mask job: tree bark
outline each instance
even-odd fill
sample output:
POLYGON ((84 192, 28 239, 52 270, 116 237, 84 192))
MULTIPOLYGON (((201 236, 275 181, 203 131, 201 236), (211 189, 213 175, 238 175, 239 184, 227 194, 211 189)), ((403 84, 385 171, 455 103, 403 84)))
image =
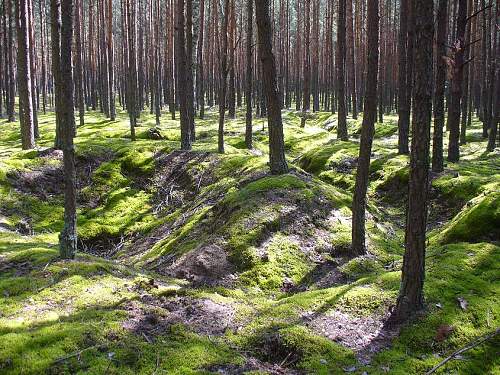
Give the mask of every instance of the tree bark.
POLYGON ((437 173, 443 172, 443 132, 445 120, 444 104, 445 94, 446 68, 446 64, 443 57, 446 56, 446 48, 447 34, 448 18, 447 16, 448 0, 439 0, 437 15, 436 55, 435 60, 436 72, 435 81, 434 104, 434 125, 433 138, 432 161, 432 170, 437 173))
POLYGON ((252 67, 253 55, 252 51, 253 33, 253 4, 254 0, 246 0, 247 24, 246 47, 246 85, 245 89, 246 107, 246 118, 245 141, 246 146, 249 150, 253 148, 252 139, 252 93, 253 89, 252 80, 252 67))
POLYGON ((448 126, 449 130, 448 155, 448 161, 457 162, 460 156, 459 147, 460 125, 461 104, 463 84, 464 55, 465 35, 467 20, 467 0, 458 0, 458 16, 457 23, 456 40, 452 49, 452 54, 453 64, 451 68, 451 89, 450 102, 448 108, 448 126))
POLYGON ((407 88, 408 86, 407 55, 408 31, 408 19, 409 7, 411 0, 401 0, 400 15, 399 41, 398 44, 399 66, 398 97, 398 152, 401 154, 409 154, 408 136, 410 107, 408 109, 408 100, 407 96, 408 92, 407 88))
POLYGON ((283 174, 288 172, 288 166, 285 157, 284 139, 281 112, 280 97, 278 89, 276 74, 276 66, 272 49, 272 32, 270 14, 270 0, 260 0, 256 2, 256 16, 258 33, 259 49, 259 55, 262 67, 264 88, 267 101, 268 124, 269 134, 269 147, 270 169, 272 174, 283 174))
POLYGON ((29 35, 29 13, 28 0, 18 0, 16 4, 17 32, 18 47, 17 54, 17 73, 19 96, 19 103, 21 131, 22 148, 25 150, 35 148, 33 113, 32 89, 30 53, 29 35))
POLYGON ((75 153, 73 142, 73 138, 75 130, 72 66, 73 17, 73 0, 61 0, 61 15, 62 20, 61 33, 60 66, 61 98, 60 102, 61 127, 63 138, 63 154, 65 189, 64 227, 60 235, 60 256, 64 259, 70 259, 74 258, 77 248, 77 239, 76 192, 75 153))
POLYGON ((176 50, 177 72, 177 91, 179 99, 180 109, 181 141, 181 150, 191 150, 191 128, 190 124, 188 103, 189 97, 187 92, 188 86, 188 79, 187 75, 188 65, 186 49, 185 28, 185 22, 184 11, 185 9, 184 0, 178 0, 177 7, 177 30, 176 50))
POLYGON ((337 37, 337 57, 336 61, 337 73, 337 89, 338 111, 337 135, 343 142, 348 140, 346 112, 345 78, 346 45, 346 0, 339 0, 338 5, 337 37))
POLYGON ((366 252, 365 238, 365 226, 366 196, 368 183, 370 160, 373 138, 377 112, 377 78, 379 58, 379 23, 378 0, 372 0, 368 2, 367 24, 368 48, 365 100, 364 105, 363 121, 361 133, 360 146, 353 201, 352 234, 352 250, 353 254, 362 254, 366 252))
POLYGON ((225 0, 224 15, 223 27, 221 32, 222 42, 222 48, 220 61, 219 74, 220 79, 219 84, 219 96, 218 100, 219 108, 219 118, 218 141, 218 153, 224 153, 224 127, 226 103, 227 81, 228 67, 227 69, 228 39, 228 29, 230 6, 230 0, 225 0))
POLYGON ((412 132, 413 136, 411 148, 408 205, 406 223, 405 250, 402 272, 402 281, 397 304, 392 316, 393 321, 405 321, 424 306, 423 286, 425 273, 425 258, 428 190, 429 162, 430 128, 432 109, 432 95, 433 69, 433 43, 434 27, 433 0, 415 0, 415 64, 414 107, 412 121, 412 132))

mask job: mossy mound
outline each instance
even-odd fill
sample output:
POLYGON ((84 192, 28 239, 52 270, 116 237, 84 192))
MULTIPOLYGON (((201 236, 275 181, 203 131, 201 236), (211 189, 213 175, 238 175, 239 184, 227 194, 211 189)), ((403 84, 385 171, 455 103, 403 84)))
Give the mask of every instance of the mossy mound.
POLYGON ((500 240, 500 192, 491 192, 477 197, 468 202, 461 212, 437 235, 440 242, 445 244, 459 242, 481 242, 485 240, 496 242, 500 240))

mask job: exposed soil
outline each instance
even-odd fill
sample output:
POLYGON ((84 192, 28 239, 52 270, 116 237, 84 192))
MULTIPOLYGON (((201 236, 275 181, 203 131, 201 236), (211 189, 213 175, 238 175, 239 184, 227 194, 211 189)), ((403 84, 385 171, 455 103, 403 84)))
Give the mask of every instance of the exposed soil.
POLYGON ((397 327, 390 328, 386 327, 386 322, 389 316, 388 314, 384 314, 356 317, 340 311, 335 310, 324 314, 317 315, 313 312, 307 312, 302 315, 303 322, 316 333, 339 343, 355 351, 361 363, 368 364, 372 356, 383 349, 389 346, 392 340, 397 334, 397 327))
POLYGON ((154 336, 167 332, 173 324, 183 324, 195 332, 202 335, 218 336, 223 334, 229 329, 236 329, 235 316, 236 311, 234 306, 225 303, 215 302, 206 298, 200 298, 196 299, 188 296, 166 297, 155 298, 147 294, 141 296, 141 303, 136 301, 130 302, 126 307, 129 317, 123 324, 124 328, 140 335, 145 335, 149 338, 154 338, 154 336))
MULTIPOLYGON (((34 167, 30 170, 24 171, 15 170, 7 174, 9 182, 18 192, 36 197, 42 200, 46 200, 63 194, 64 190, 64 176, 62 162, 63 155, 61 150, 49 149, 39 150, 39 156, 42 162, 40 165, 34 167)), ((90 185, 93 171, 98 168, 101 163, 111 159, 113 155, 109 153, 105 153, 100 155, 93 155, 77 156, 75 161, 77 190, 79 191, 86 186, 90 185)), ((89 203, 87 202, 81 202, 81 197, 79 197, 80 203, 89 203)))

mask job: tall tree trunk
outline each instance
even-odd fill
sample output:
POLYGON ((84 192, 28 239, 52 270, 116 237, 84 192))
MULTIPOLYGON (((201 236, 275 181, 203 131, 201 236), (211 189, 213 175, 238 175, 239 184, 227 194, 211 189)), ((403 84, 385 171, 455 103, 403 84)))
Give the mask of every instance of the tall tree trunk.
POLYGON ((185 90, 187 98, 186 97, 187 111, 187 119, 189 123, 189 134, 191 142, 195 140, 194 105, 193 71, 194 67, 193 62, 193 0, 186 0, 186 25, 185 23, 186 31, 185 35, 186 43, 185 52, 187 69, 186 74, 186 86, 185 90))
POLYGON ((115 90, 114 85, 114 50, 113 31, 113 5, 112 0, 107 0, 107 47, 108 64, 109 94, 109 106, 110 118, 113 122, 116 118, 115 90))
POLYGON ((186 49, 185 26, 185 21, 184 12, 185 8, 184 4, 184 0, 178 0, 177 7, 177 29, 176 50, 177 72, 177 93, 179 98, 180 110, 181 140, 181 150, 191 150, 191 132, 188 103, 189 98, 187 90, 188 90, 188 65, 186 49))
POLYGON ((74 258, 77 248, 77 240, 76 193, 75 152, 73 142, 73 138, 75 131, 72 66, 73 17, 73 0, 61 0, 61 8, 62 22, 61 31, 60 66, 61 98, 60 102, 61 128, 63 135, 63 154, 65 189, 64 227, 60 235, 60 254, 62 259, 70 259, 74 258))
POLYGON ((28 0, 18 0, 16 4, 17 32, 18 47, 17 54, 17 72, 19 95, 19 103, 21 130, 22 148, 25 150, 30 149, 35 147, 34 133, 33 112, 32 90, 30 54, 29 33, 29 13, 28 0))
POLYGON ((443 133, 445 118, 444 105, 446 73, 446 64, 443 57, 446 56, 447 28, 448 24, 447 10, 448 4, 448 0, 439 0, 437 15, 436 57, 435 58, 436 73, 435 80, 434 103, 434 127, 433 138, 432 161, 432 170, 437 173, 443 172, 443 133))
POLYGON ((449 130, 448 155, 448 160, 456 163, 459 159, 459 147, 460 125, 461 104, 463 83, 464 55, 465 34, 467 21, 467 0, 458 0, 458 13, 456 37, 452 50, 452 57, 453 63, 450 68, 451 72, 451 89, 450 102, 448 106, 448 126, 449 130))
POLYGON ((204 75, 204 58, 203 54, 205 25, 205 0, 200 0, 200 29, 198 41, 197 58, 196 89, 198 108, 199 106, 199 118, 204 120, 205 100, 204 75))
MULTIPOLYGON (((492 93, 493 116, 491 122, 491 126, 489 131, 489 135, 487 147, 487 151, 494 151, 497 142, 498 130, 500 122, 500 63, 499 59, 500 55, 500 38, 499 36, 498 23, 495 32, 495 36, 496 46, 493 47, 496 49, 496 59, 493 60, 494 64, 494 68, 496 71, 496 75, 494 87, 494 91, 492 93)), ((499 14, 498 10, 499 6, 497 2, 496 18, 499 19, 499 14)))
POLYGON ((252 52, 253 34, 253 4, 254 0, 246 0, 247 24, 246 47, 246 85, 245 89, 246 105, 246 119, 245 142, 247 149, 253 149, 252 138, 252 94, 253 88, 252 84, 253 80, 252 64, 253 60, 252 52))
POLYGON ((219 96, 218 100, 219 108, 219 118, 218 141, 218 153, 224 153, 224 127, 226 103, 227 79, 228 70, 227 66, 228 42, 228 29, 230 6, 230 0, 225 0, 224 17, 223 26, 221 32, 222 41, 220 62, 219 71, 220 80, 219 85, 219 96))
POLYGON ((276 74, 276 66, 272 49, 272 32, 270 14, 270 0, 260 0, 256 2, 256 16, 258 33, 259 49, 259 56, 261 61, 263 74, 263 83, 267 101, 269 140, 269 148, 270 168, 272 174, 282 174, 288 171, 287 163, 285 158, 283 129, 281 113, 280 96, 278 89, 276 74))
POLYGON ((8 76, 7 89, 8 94, 7 99, 7 116, 9 122, 15 122, 15 85, 14 66, 13 49, 14 51, 13 42, 13 18, 14 20, 13 11, 13 0, 4 0, 7 1, 8 23, 7 54, 7 78, 8 76))
POLYGON ((82 44, 81 35, 82 23, 81 19, 82 13, 82 0, 75 0, 75 23, 74 27, 75 33, 75 79, 74 78, 75 83, 76 99, 77 99, 79 115, 79 125, 83 126, 85 122, 84 118, 85 112, 84 100, 83 79, 82 54, 82 44))
POLYGON ((346 46, 346 0, 338 0, 337 41, 337 58, 336 62, 337 68, 337 89, 338 111, 338 115, 337 134, 338 138, 344 141, 348 140, 346 113, 345 77, 346 46))
POLYGON ((399 68, 398 95, 398 152, 401 154, 408 154, 409 152, 408 138, 409 120, 409 116, 410 108, 408 108, 407 88, 408 83, 407 60, 408 25, 408 21, 409 3, 414 0, 401 0, 400 13, 399 42, 398 43, 399 68))
POLYGON ((305 10, 304 17, 304 58, 303 65, 304 63, 303 74, 303 101, 302 110, 301 127, 305 127, 307 113, 309 112, 310 108, 310 80, 311 76, 310 67, 310 0, 304 0, 304 6, 305 10))
POLYGON ((61 20, 61 5, 60 0, 50 0, 51 26, 51 46, 52 68, 52 74, 54 86, 54 98, 55 106, 56 124, 55 147, 57 149, 63 149, 63 139, 61 125, 61 118, 60 111, 61 105, 59 101, 61 100, 61 78, 59 73, 61 69, 60 66, 60 48, 61 20))
POLYGON ((396 307, 392 317, 393 321, 405 321, 424 306, 423 286, 425 273, 425 258, 428 188, 430 132, 430 127, 432 112, 432 91, 428 88, 432 87, 433 77, 433 45, 434 25, 433 0, 415 0, 415 54, 414 107, 412 121, 412 136, 407 216, 406 221, 405 251, 402 272, 402 282, 396 307))
POLYGON ((355 64, 354 34, 353 23, 353 11, 352 0, 347 0, 347 9, 346 7, 347 15, 347 44, 348 48, 347 57, 347 65, 349 69, 348 75, 349 79, 350 92, 352 109, 352 115, 353 119, 357 119, 357 91, 356 87, 355 64))
POLYGON ((131 138, 132 142, 136 140, 135 131, 137 120, 138 105, 137 100, 137 73, 136 38, 136 0, 126 0, 127 25, 128 25, 127 35, 128 39, 128 69, 127 92, 127 106, 130 122, 131 138))
POLYGON ((366 196, 368 183, 370 160, 377 110, 377 81, 379 53, 379 23, 378 0, 372 0, 368 2, 367 22, 368 50, 365 98, 362 129, 361 132, 360 147, 353 201, 352 234, 352 250, 354 254, 362 254, 366 252, 365 243, 365 224, 366 196))

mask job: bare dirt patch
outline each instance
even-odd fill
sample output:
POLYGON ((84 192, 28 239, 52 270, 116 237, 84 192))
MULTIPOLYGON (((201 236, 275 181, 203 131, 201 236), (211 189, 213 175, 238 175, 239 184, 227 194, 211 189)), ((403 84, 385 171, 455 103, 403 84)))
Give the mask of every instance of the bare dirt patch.
POLYGON ((148 337, 156 336, 165 332, 174 324, 184 324, 198 334, 216 336, 224 334, 227 329, 236 329, 235 317, 236 311, 235 306, 227 303, 215 302, 207 298, 196 298, 185 296, 180 296, 168 298, 165 297, 155 298, 149 295, 142 295, 140 302, 136 301, 131 302, 126 308, 129 314, 129 318, 123 323, 123 327, 137 334, 144 335, 148 337))
POLYGON ((366 364, 370 362, 371 357, 376 353, 389 346, 393 339, 397 334, 397 328, 388 328, 386 324, 389 314, 384 314, 358 317, 339 311, 335 310, 325 314, 315 315, 314 312, 306 312, 301 316, 307 326, 315 332, 353 350, 357 355, 359 361, 366 364))

